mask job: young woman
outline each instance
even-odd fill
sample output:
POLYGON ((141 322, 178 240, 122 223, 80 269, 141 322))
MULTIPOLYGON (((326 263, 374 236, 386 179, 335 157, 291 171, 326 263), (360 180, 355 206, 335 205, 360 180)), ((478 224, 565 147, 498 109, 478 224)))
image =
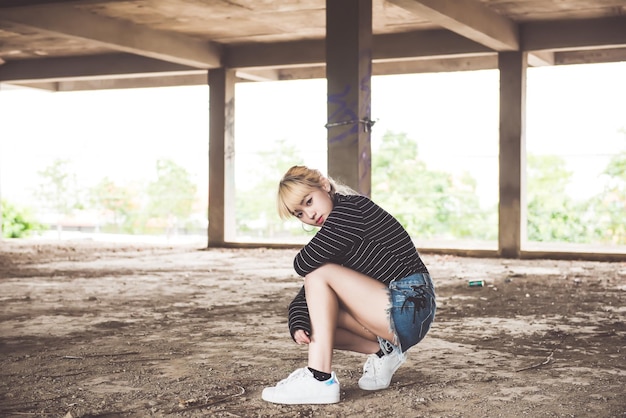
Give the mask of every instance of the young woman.
POLYGON ((278 210, 282 219, 295 215, 302 223, 321 228, 307 245, 303 247, 294 260, 294 268, 304 279, 304 285, 290 305, 288 319, 290 332, 296 344, 308 344, 308 366, 297 370, 276 385, 263 389, 262 398, 267 401, 284 404, 323 404, 340 402, 340 384, 332 368, 333 348, 369 354, 358 384, 363 390, 376 390, 388 388, 394 373, 406 360, 405 352, 424 338, 435 316, 436 303, 433 283, 409 235, 396 219, 369 199, 335 183, 331 178, 324 177, 319 171, 302 166, 293 166, 280 181, 278 193, 278 210))

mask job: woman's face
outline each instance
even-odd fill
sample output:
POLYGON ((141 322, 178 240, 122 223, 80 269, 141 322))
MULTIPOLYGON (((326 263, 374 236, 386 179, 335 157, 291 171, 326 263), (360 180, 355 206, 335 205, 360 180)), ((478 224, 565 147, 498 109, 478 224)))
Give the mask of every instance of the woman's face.
POLYGON ((301 202, 293 210, 293 215, 306 224, 321 227, 326 220, 333 208, 333 202, 329 194, 330 189, 330 185, 324 185, 324 188, 315 189, 304 196, 301 202))

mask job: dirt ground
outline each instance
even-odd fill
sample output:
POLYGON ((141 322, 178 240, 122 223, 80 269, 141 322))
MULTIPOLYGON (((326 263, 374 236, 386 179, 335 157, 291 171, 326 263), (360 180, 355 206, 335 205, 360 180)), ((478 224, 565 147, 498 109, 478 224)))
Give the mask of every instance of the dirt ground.
POLYGON ((0 417, 142 417, 147 416, 288 417, 626 417, 626 264, 579 261, 481 259, 422 254, 436 282, 439 305, 436 322, 424 341, 409 351, 409 360, 396 374, 389 389, 377 392, 362 391, 357 386, 365 356, 336 351, 335 369, 342 386, 340 404, 317 406, 280 406, 261 401, 261 391, 306 364, 306 349, 291 342, 286 325, 286 307, 302 283, 291 267, 296 250, 246 249, 206 249, 189 246, 107 244, 80 242, 2 241, 0 245, 0 417), (485 280, 485 287, 468 287, 471 279, 485 280))

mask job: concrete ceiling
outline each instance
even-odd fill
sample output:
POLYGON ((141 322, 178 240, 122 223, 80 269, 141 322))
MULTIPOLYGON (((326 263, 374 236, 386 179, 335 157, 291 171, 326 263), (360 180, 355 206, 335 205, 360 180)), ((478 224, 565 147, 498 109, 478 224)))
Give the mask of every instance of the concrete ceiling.
MULTIPOLYGON (((206 84, 206 70, 221 67, 234 68, 242 80, 270 80, 324 77, 326 0, 0 0, 0 82, 56 90, 71 90, 169 85, 206 84)), ((373 0, 373 44, 374 74, 388 74, 497 68, 497 51, 529 51, 529 63, 534 66, 619 61, 626 61, 626 0, 373 0)))

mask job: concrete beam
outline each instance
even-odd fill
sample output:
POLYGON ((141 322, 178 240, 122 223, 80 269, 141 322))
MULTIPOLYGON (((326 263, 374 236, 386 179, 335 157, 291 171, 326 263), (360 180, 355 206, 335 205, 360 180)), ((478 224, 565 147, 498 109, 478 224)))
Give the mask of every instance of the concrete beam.
POLYGON ((555 53, 551 51, 535 51, 529 52, 527 58, 529 66, 533 67, 548 66, 552 66, 556 64, 555 57, 555 53))
MULTIPOLYGON (((491 49, 446 30, 427 30, 374 36, 372 43, 372 60, 377 61, 408 59, 433 56, 440 57, 459 55, 483 54, 493 52, 491 49)), ((270 44, 255 44, 230 46, 225 49, 224 60, 224 65, 229 68, 270 68, 305 67, 325 64, 325 57, 326 49, 324 40, 311 40, 307 41, 286 42, 270 44)))
MULTIPOLYGON (((383 62, 373 63, 373 76, 425 73, 445 72, 468 71, 491 69, 495 69, 499 66, 496 54, 489 55, 452 58, 444 58, 405 60, 393 62, 383 62)), ((278 71, 280 80, 319 79, 326 77, 326 70, 324 66, 316 67, 282 69, 278 71)))
POLYGON ((558 65, 581 64, 617 62, 626 61, 626 48, 608 48, 606 49, 600 49, 577 51, 564 51, 555 53, 555 63, 558 65))
POLYGON ((497 51, 509 51, 518 50, 520 46, 519 37, 519 32, 517 24, 511 20, 494 12, 480 2, 473 0, 387 0, 391 3, 458 34, 497 51))
POLYGON ((471 55, 481 55, 494 52, 493 50, 481 44, 468 39, 447 30, 427 30, 393 34, 381 35, 373 37, 373 58, 374 62, 386 61, 395 61, 404 59, 449 57, 462 55, 466 56, 471 55))
POLYGON ((603 48, 626 47, 626 16, 582 20, 552 21, 530 22, 522 24, 520 28, 522 48, 526 51, 545 50, 579 50, 597 48, 603 48))
POLYGON ((163 76, 194 73, 199 74, 205 74, 206 70, 200 70, 196 68, 130 54, 119 53, 89 56, 54 58, 45 58, 9 61, 0 67, 0 81, 12 83, 23 83, 70 80, 107 79, 138 77, 143 77, 153 75, 163 76))
POLYGON ((86 80, 78 80, 62 81, 50 83, 42 83, 20 84, 20 85, 33 88, 38 88, 57 92, 76 91, 103 90, 138 88, 145 88, 191 86, 206 85, 207 81, 206 71, 205 74, 185 75, 157 76, 137 78, 108 79, 86 80))
POLYGON ((275 81, 279 80, 279 71, 275 69, 241 69, 236 71, 236 78, 247 81, 275 81))
MULTIPOLYGON (((78 78, 55 81, 18 81, 3 85, 8 86, 14 85, 50 91, 75 91, 115 89, 206 85, 206 72, 196 70, 192 73, 174 74, 164 75, 159 73, 150 75, 145 74, 140 76, 124 77, 120 75, 109 78, 78 78)), ((494 54, 482 56, 451 58, 407 60, 396 62, 373 63, 373 75, 388 75, 463 71, 470 71, 497 68, 497 58, 494 54)), ((321 79, 326 77, 326 66, 316 66, 314 67, 281 69, 268 72, 264 78, 262 73, 236 71, 236 82, 288 80, 321 79)))
POLYGON ((28 7, 2 8, 2 19, 28 26, 69 38, 85 39, 99 44, 116 51, 125 52, 179 64, 204 69, 221 67, 221 50, 217 45, 182 35, 152 29, 134 24, 130 22, 97 15, 76 9, 71 5, 54 4, 28 7))

